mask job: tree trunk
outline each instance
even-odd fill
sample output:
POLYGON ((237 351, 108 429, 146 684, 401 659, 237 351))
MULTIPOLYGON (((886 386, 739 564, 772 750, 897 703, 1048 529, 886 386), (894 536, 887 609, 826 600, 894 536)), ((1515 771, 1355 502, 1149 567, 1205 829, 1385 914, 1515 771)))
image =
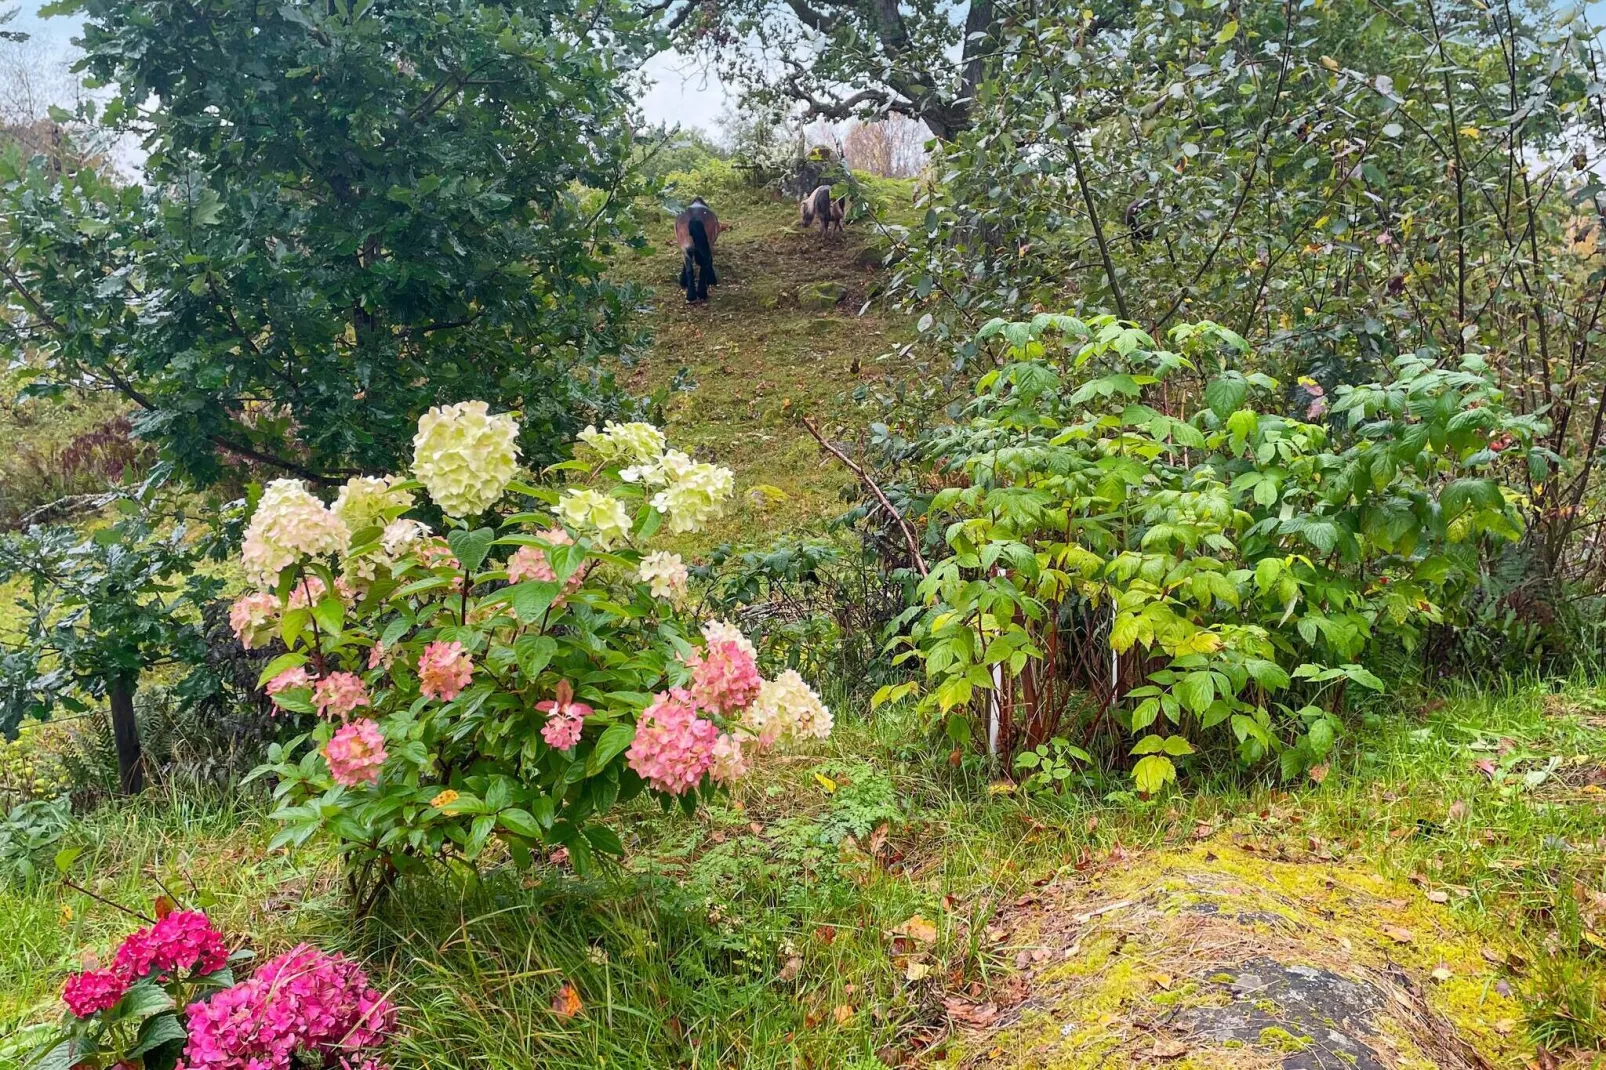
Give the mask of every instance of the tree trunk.
POLYGON ((125 795, 139 794, 145 785, 142 755, 135 716, 134 701, 137 679, 117 678, 109 682, 108 692, 111 720, 119 768, 120 788, 125 795))

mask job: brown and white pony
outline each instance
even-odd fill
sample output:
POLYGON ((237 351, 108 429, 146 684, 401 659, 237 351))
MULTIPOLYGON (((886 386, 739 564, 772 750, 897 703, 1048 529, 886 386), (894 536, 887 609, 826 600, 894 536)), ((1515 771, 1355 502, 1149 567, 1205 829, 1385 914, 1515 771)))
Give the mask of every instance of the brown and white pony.
POLYGON ((805 229, 809 228, 817 219, 820 223, 823 239, 834 225, 840 234, 847 209, 847 195, 832 200, 830 184, 822 184, 800 201, 801 226, 805 229))
POLYGON ((688 304, 708 300, 708 287, 718 282, 713 263, 713 252, 721 227, 716 215, 700 196, 693 199, 687 208, 676 216, 674 226, 677 244, 685 254, 679 282, 685 290, 688 304))

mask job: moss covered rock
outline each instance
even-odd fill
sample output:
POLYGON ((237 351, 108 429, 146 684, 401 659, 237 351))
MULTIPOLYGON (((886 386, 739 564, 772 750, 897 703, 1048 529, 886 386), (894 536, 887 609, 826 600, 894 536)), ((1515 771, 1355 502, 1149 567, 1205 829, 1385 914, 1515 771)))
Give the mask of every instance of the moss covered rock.
POLYGON ((800 308, 812 311, 823 311, 834 307, 845 295, 847 291, 844 285, 834 282, 817 282, 805 284, 799 287, 797 293, 797 300, 800 308))

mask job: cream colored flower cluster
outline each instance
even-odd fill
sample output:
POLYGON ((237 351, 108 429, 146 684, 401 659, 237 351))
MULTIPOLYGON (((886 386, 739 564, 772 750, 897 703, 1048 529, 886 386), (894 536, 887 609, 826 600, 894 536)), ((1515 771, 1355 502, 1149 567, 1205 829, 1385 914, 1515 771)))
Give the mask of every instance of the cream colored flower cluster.
POLYGON ((680 555, 659 551, 648 555, 639 563, 638 580, 650 585, 653 598, 677 599, 685 594, 689 580, 689 572, 680 555))
POLYGON ((454 517, 475 517, 496 503, 516 471, 518 423, 511 414, 490 415, 487 402, 471 401, 431 409, 421 417, 414 441, 413 472, 443 511, 454 517))
POLYGON ((246 530, 241 557, 247 579, 259 588, 270 589, 277 583, 280 572, 304 557, 322 557, 344 553, 349 543, 350 533, 345 523, 307 490, 300 480, 282 479, 269 482, 246 530))
POLYGON ((653 425, 643 422, 619 423, 607 421, 602 432, 598 432, 594 426, 589 426, 578 435, 579 439, 605 462, 628 461, 637 464, 652 464, 663 455, 666 445, 665 435, 653 425))
POLYGON ((776 678, 762 682, 758 696, 746 713, 746 720, 763 743, 780 742, 785 743, 811 738, 823 739, 830 737, 834 722, 833 717, 818 695, 795 670, 787 669, 776 678))
POLYGON ((410 491, 396 489, 396 485, 404 481, 400 476, 391 476, 382 478, 359 476, 350 479, 340 490, 331 508, 334 514, 342 520, 353 535, 367 528, 388 523, 387 511, 393 513, 404 512, 414 505, 414 496, 410 491))
POLYGON ((651 504, 665 515, 673 532, 683 533, 700 531, 710 520, 720 515, 734 494, 734 475, 728 468, 694 460, 685 453, 668 449, 655 461, 642 463, 623 470, 620 477, 629 482, 639 482, 649 488, 659 488, 651 499, 651 504))
POLYGON ((623 503, 613 496, 590 489, 569 489, 564 492, 556 508, 558 519, 573 531, 591 536, 594 543, 601 549, 609 549, 627 540, 630 534, 631 518, 623 503))

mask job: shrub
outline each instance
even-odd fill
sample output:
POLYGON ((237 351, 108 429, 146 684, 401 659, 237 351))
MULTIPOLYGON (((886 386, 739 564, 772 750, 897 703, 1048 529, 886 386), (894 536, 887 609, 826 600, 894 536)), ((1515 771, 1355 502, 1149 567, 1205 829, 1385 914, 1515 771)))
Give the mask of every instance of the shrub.
MULTIPOLYGON (((904 657, 921 660, 930 689, 922 701, 958 741, 970 738, 972 712, 985 722, 987 750, 1008 761, 1062 735, 1065 716, 1084 712, 1080 738, 1090 751, 1104 729, 1132 737, 1137 786, 1150 793, 1175 777, 1175 762, 1202 742, 1231 738, 1243 763, 1277 757, 1286 776, 1320 765, 1333 745, 1348 684, 1379 690, 1385 685, 1361 662, 1380 643, 1412 648, 1429 623, 1452 619, 1480 568, 1480 547, 1520 537, 1519 496, 1501 485, 1545 459, 1527 446, 1537 421, 1512 416, 1477 356, 1450 370, 1418 357, 1400 358, 1390 382, 1341 388, 1331 400, 1301 391, 1295 415, 1274 411, 1286 395, 1274 379, 1236 370, 1247 349, 1239 336, 1214 324, 1181 325, 1169 333, 1180 352, 1161 350, 1146 333, 1108 318, 1038 317, 1029 323, 990 322, 980 336, 1006 340, 1009 360, 981 380, 963 423, 932 433, 924 454, 950 484, 929 501, 932 524, 943 524, 950 552, 919 586, 922 605, 909 612, 904 657)), ((911 693, 909 683, 882 689, 879 701, 911 693)))
POLYGON ((394 875, 430 858, 478 859, 494 835, 521 862, 561 844, 578 870, 622 849, 618 836, 593 818, 646 790, 685 809, 741 775, 753 749, 830 730, 830 715, 795 672, 762 681, 751 643, 727 623, 695 621, 684 597, 685 572, 672 555, 642 551, 661 525, 690 533, 723 509, 734 493, 731 472, 667 448, 662 434, 646 423, 583 432, 584 458, 559 464, 580 481, 560 490, 512 480, 513 420, 473 403, 427 414, 421 421, 413 470, 446 517, 444 538, 405 516, 419 481, 352 479, 331 509, 288 482, 269 489, 246 534, 244 557, 267 587, 237 602, 236 628, 247 647, 278 634, 289 649, 263 669, 261 681, 280 708, 321 715, 314 732, 271 749, 267 771, 277 778, 279 844, 297 844, 326 829, 341 843, 359 904, 371 903, 394 875), (488 512, 506 488, 539 506, 505 515, 488 512))
POLYGON ((0 656, 0 733, 13 734, 23 717, 48 718, 57 707, 81 713, 103 698, 109 704, 123 792, 138 792, 144 785, 144 772, 133 703, 143 670, 174 662, 190 668, 179 690, 192 698, 208 694, 215 686, 206 668, 197 608, 213 597, 221 583, 193 571, 208 547, 190 539, 183 523, 159 532, 143 504, 124 498, 120 521, 86 535, 67 527, 39 528, 0 539, 0 582, 17 577, 28 582, 27 594, 20 599, 21 637, 0 656))
POLYGON ((249 979, 236 983, 230 965, 250 958, 250 951, 228 954, 223 937, 202 912, 177 910, 164 898, 153 923, 128 935, 114 952, 110 966, 91 966, 68 977, 61 993, 66 1009, 59 1031, 39 1050, 32 1066, 72 1066, 77 1070, 140 1066, 148 1070, 302 1070, 340 1067, 344 1070, 385 1070, 379 1059, 387 1033, 395 1027, 395 1010, 389 999, 370 986, 366 974, 352 961, 303 945, 260 965, 249 979))

